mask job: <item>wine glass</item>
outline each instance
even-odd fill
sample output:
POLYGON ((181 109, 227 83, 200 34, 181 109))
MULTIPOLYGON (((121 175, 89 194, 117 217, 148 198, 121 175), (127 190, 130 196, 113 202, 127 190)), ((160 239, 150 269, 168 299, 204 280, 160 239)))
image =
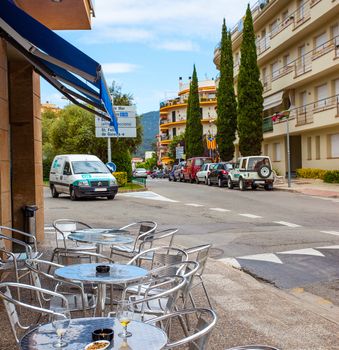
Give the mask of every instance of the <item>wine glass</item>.
POLYGON ((59 340, 53 343, 53 347, 58 348, 62 348, 67 346, 69 344, 66 342, 62 340, 63 336, 65 335, 66 331, 69 326, 70 322, 70 317, 71 319, 70 312, 66 309, 62 308, 60 309, 56 309, 54 310, 55 314, 52 315, 52 324, 55 330, 59 340))
POLYGON ((132 333, 127 331, 127 327, 133 318, 134 311, 133 309, 133 305, 129 302, 126 300, 119 302, 117 306, 117 318, 122 326, 124 327, 124 331, 118 334, 119 337, 124 338, 131 337, 132 333))

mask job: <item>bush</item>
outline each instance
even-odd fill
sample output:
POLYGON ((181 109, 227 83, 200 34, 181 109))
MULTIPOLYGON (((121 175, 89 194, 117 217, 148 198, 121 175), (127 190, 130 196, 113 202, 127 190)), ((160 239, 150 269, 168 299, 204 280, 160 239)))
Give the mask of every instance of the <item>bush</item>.
POLYGON ((125 186, 127 182, 127 173, 125 172, 114 172, 113 175, 116 179, 118 183, 118 186, 121 187, 125 186))
POLYGON ((339 170, 331 170, 326 172, 324 176, 324 182, 329 183, 339 183, 339 170))
POLYGON ((297 177, 303 178, 320 179, 324 179, 324 176, 327 171, 327 170, 320 169, 314 168, 302 168, 296 170, 297 177))

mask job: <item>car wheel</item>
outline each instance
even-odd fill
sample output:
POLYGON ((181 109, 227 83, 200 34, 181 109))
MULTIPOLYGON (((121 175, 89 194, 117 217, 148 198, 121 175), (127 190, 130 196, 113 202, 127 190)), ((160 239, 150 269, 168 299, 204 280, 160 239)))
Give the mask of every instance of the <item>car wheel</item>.
POLYGON ((170 180, 168 181, 172 181, 171 177, 167 178, 170 180))
POLYGON ((229 177, 227 181, 227 185, 229 189, 233 189, 234 187, 233 183, 230 177, 229 177))
POLYGON ((270 167, 266 165, 262 165, 258 170, 258 173, 259 177, 263 178, 267 178, 271 175, 272 171, 270 167))
POLYGON ((51 188, 51 194, 53 198, 58 198, 59 196, 59 194, 56 190, 54 185, 51 185, 50 190, 51 188))
POLYGON ((252 184, 251 187, 254 191, 255 190, 258 188, 258 185, 254 184, 252 184))
POLYGON ((177 179, 174 175, 173 177, 173 181, 176 182, 177 180, 177 179))
POLYGON ((108 196, 107 197, 108 200, 113 200, 115 197, 115 195, 110 195, 108 196))
POLYGON ((240 177, 239 182, 239 188, 241 191, 245 191, 246 189, 245 183, 242 177, 241 179, 240 177))
POLYGON ((70 198, 72 201, 76 201, 78 198, 73 187, 71 187, 70 192, 70 198))
POLYGON ((180 182, 184 181, 183 180, 182 176, 180 176, 179 179, 180 182))
POLYGON ((208 184, 206 176, 204 181, 205 185, 207 185, 208 184))
POLYGON ((194 180, 191 176, 189 179, 190 184, 191 183, 195 182, 194 181, 194 180))
POLYGON ((200 182, 198 177, 196 177, 196 183, 199 184, 200 182))
POLYGON ((207 181, 208 186, 212 186, 212 184, 210 178, 208 178, 207 181))
POLYGON ((223 183, 221 178, 219 178, 218 181, 218 187, 221 187, 219 188, 223 187, 223 183))
POLYGON ((271 184, 266 184, 265 183, 264 188, 266 191, 270 191, 273 190, 273 185, 271 184))

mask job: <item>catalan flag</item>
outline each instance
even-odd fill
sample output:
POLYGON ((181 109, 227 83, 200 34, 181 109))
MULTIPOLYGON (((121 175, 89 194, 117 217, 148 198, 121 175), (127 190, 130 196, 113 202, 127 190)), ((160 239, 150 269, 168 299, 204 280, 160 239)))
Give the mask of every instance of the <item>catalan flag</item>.
POLYGON ((210 150, 215 150, 217 145, 216 144, 216 138, 213 136, 208 135, 206 136, 207 148, 210 150))

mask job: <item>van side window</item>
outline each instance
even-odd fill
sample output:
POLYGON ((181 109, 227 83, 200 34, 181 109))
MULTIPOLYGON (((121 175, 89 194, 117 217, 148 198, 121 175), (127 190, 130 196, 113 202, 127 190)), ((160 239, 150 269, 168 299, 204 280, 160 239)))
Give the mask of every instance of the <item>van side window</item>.
POLYGON ((72 175, 70 164, 69 162, 65 162, 65 165, 63 171, 63 175, 72 175))

